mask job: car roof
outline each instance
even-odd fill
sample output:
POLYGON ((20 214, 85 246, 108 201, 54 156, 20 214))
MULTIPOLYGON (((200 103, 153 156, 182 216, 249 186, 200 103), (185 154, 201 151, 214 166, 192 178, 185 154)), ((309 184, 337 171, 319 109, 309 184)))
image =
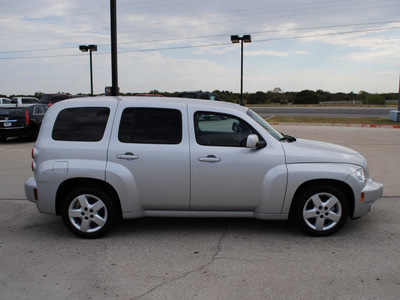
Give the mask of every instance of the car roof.
POLYGON ((93 103, 93 105, 104 103, 103 104, 111 103, 117 101, 129 102, 134 103, 145 103, 143 102, 162 104, 162 103, 177 104, 193 104, 210 108, 210 107, 232 109, 245 112, 248 110, 248 107, 238 105, 233 103, 220 101, 215 101, 187 98, 163 97, 129 96, 102 96, 98 97, 89 97, 77 98, 69 99, 65 101, 57 102, 54 106, 62 104, 68 106, 72 104, 78 106, 84 102, 87 104, 93 103))

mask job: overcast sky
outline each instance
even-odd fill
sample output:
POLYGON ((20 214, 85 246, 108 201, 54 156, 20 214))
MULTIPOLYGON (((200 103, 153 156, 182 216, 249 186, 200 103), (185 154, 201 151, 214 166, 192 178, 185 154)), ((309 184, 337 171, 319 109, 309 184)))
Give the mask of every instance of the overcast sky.
MULTIPOLYGON (((240 44, 231 44, 230 35, 251 34, 252 43, 244 45, 244 92, 268 91, 278 87, 285 91, 316 90, 320 89, 331 92, 398 92, 400 64, 400 0, 394 0, 149 0, 117 0, 118 36, 118 77, 121 92, 147 92, 154 90, 171 92, 189 90, 225 90, 240 92, 240 44)), ((110 0, 104 0, 0 0, 1 8, 0 29, 0 94, 32 94, 39 91, 47 93, 61 92, 78 93, 90 93, 89 54, 81 52, 78 47, 83 44, 98 44, 98 51, 93 53, 94 93, 104 93, 104 87, 111 85, 110 0)))

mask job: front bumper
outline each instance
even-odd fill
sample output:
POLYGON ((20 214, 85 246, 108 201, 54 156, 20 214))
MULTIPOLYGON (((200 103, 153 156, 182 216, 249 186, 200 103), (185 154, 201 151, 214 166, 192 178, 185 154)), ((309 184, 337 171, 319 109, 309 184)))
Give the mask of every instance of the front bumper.
POLYGON ((371 179, 369 179, 367 183, 363 189, 362 190, 359 196, 359 199, 356 199, 355 207, 354 211, 353 218, 357 218, 362 216, 368 213, 372 208, 375 201, 383 197, 383 184, 376 182, 371 179))

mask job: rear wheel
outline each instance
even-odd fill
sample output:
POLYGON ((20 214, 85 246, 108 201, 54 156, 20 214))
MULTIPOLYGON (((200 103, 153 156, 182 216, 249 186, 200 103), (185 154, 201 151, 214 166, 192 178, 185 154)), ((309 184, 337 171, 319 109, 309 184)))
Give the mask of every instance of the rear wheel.
POLYGON ((66 198, 62 208, 62 218, 65 225, 70 231, 80 237, 87 238, 97 238, 102 236, 108 232, 112 227, 116 218, 116 210, 112 198, 105 192, 99 189, 88 187, 84 188, 78 188, 69 193, 66 198))
POLYGON ((316 236, 327 236, 332 234, 339 230, 345 223, 348 217, 348 204, 345 196, 340 190, 332 186, 317 186, 311 188, 301 195, 298 200, 295 207, 295 217, 298 223, 306 233, 316 236))

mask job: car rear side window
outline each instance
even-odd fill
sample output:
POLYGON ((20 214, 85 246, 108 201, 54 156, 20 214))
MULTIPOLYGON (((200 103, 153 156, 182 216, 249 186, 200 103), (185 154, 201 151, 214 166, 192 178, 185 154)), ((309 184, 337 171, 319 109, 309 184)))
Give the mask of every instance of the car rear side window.
POLYGON ((95 142, 100 141, 103 137, 104 133, 110 113, 110 109, 106 107, 82 107, 78 108, 70 108, 62 110, 58 115, 53 129, 52 136, 54 140, 65 141, 78 141, 95 142))
POLYGON ((118 137, 120 142, 127 143, 160 144, 179 144, 182 139, 182 116, 180 111, 175 109, 143 108, 126 108, 122 114, 118 137))

